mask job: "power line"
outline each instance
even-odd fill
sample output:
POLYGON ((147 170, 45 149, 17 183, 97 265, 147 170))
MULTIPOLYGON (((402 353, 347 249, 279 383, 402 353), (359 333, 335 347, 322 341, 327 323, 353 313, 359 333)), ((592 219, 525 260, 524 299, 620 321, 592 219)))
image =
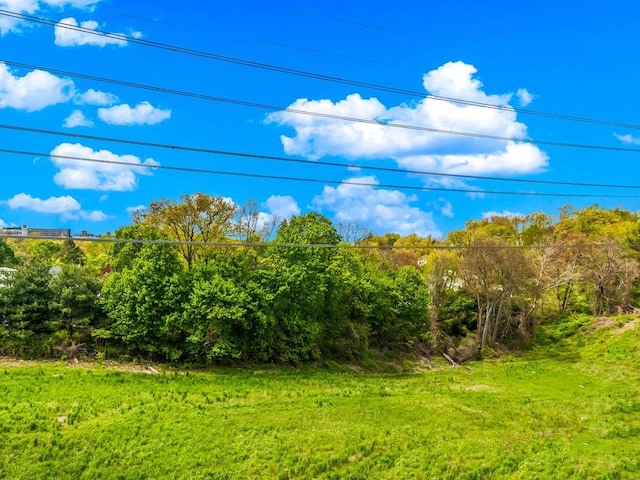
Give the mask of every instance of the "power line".
MULTIPOLYGON (((307 52, 317 54, 362 61, 380 63, 387 63, 380 60, 349 55, 306 47, 277 42, 265 39, 248 37, 236 35, 225 32, 215 31, 216 35, 221 35, 239 40, 243 42, 248 42, 265 45, 270 45, 278 47, 307 52)), ((183 30, 184 25, 162 21, 157 19, 149 18, 118 12, 117 15, 128 18, 135 19, 150 23, 161 24, 171 27, 179 28, 183 30)))
POLYGON ((629 147, 620 147, 534 139, 510 137, 470 132, 465 132, 414 125, 392 122, 383 122, 373 119, 368 119, 324 113, 266 104, 179 90, 96 76, 80 73, 0 59, 0 63, 4 63, 19 68, 36 69, 67 76, 132 88, 141 89, 161 93, 241 106, 272 111, 284 111, 290 113, 378 126, 411 130, 415 131, 482 139, 513 142, 560 147, 622 152, 640 153, 640 149, 629 147))
MULTIPOLYGON (((278 156, 257 154, 245 152, 229 151, 196 147, 148 142, 62 131, 39 129, 16 125, 0 124, 0 129, 4 129, 48 135, 56 135, 84 139, 164 149, 193 152, 214 155, 233 156, 245 158, 312 165, 319 165, 346 168, 357 168, 366 170, 379 171, 459 178, 523 183, 557 185, 586 187, 611 188, 638 189, 640 185, 600 184, 594 183, 524 179, 447 173, 408 169, 403 169, 356 164, 325 161, 315 161, 278 156)), ((6 153, 24 154, 25 152, 10 150, 2 150, 6 153)), ((33 153, 33 155, 50 156, 46 153, 33 153)))
MULTIPOLYGON (((170 240, 134 239, 124 238, 78 236, 62 237, 39 237, 0 233, 0 238, 7 238, 19 240, 39 240, 92 242, 113 243, 148 244, 161 245, 187 245, 209 247, 256 248, 301 248, 334 249, 344 248, 351 249, 382 250, 394 250, 398 249, 407 250, 506 250, 525 249, 529 250, 544 249, 562 249, 601 248, 623 246, 618 243, 565 244, 531 245, 427 245, 421 246, 377 245, 350 243, 328 244, 316 244, 245 242, 214 242, 170 240)), ((636 246, 640 244, 629 244, 629 246, 636 246)))
MULTIPOLYGON (((294 177, 278 175, 207 169, 167 165, 133 164, 129 162, 99 159, 75 156, 9 149, 0 149, 3 153, 34 156, 46 156, 77 161, 94 163, 126 166, 134 168, 160 169, 205 174, 209 174, 240 177, 311 183, 373 187, 384 189, 465 193, 499 195, 511 195, 557 197, 596 198, 640 198, 640 195, 595 194, 573 193, 525 192, 468 189, 436 187, 425 187, 410 185, 401 185, 367 182, 352 180, 337 180, 303 177, 294 177)), ((253 158, 253 154, 233 154, 253 158)), ((0 128, 5 128, 1 124, 0 128)))
POLYGON ((289 8, 287 9, 299 15, 307 16, 316 17, 335 22, 347 24, 367 29, 382 31, 396 34, 401 33, 395 30, 385 27, 377 25, 354 21, 353 20, 343 19, 338 17, 326 16, 316 12, 306 10, 302 10, 295 8, 289 8))
POLYGON ((50 19, 4 9, 0 9, 0 15, 17 19, 75 31, 92 35, 110 38, 126 42, 207 59, 280 73, 335 83, 361 87, 381 91, 465 105, 497 110, 514 111, 519 113, 563 120, 633 129, 640 129, 640 125, 614 121, 532 110, 508 106, 497 105, 451 97, 427 94, 417 91, 399 88, 296 69, 203 51, 131 36, 119 33, 110 33, 105 31, 83 27, 79 25, 72 25, 58 22, 50 19))

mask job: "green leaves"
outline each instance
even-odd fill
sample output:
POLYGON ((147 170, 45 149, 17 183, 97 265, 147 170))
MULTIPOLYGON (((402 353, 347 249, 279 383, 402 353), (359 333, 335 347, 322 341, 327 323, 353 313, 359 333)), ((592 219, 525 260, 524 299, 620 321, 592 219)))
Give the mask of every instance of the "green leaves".
POLYGON ((11 267, 17 264, 17 260, 13 251, 11 247, 7 243, 4 239, 0 239, 0 266, 11 267))
POLYGON ((166 245, 144 244, 132 258, 129 251, 127 257, 130 267, 110 275, 103 288, 102 295, 102 303, 112 324, 111 328, 114 335, 136 351, 147 353, 169 353, 175 342, 168 338, 165 326, 168 319, 179 309, 184 300, 179 288, 174 288, 179 278, 182 268, 173 248, 166 245))
POLYGON ((79 332, 88 333, 89 327, 99 325, 103 317, 103 312, 98 300, 102 286, 91 272, 81 267, 74 265, 68 265, 63 267, 61 272, 51 278, 52 300, 50 304, 56 330, 66 330, 70 336, 79 332))

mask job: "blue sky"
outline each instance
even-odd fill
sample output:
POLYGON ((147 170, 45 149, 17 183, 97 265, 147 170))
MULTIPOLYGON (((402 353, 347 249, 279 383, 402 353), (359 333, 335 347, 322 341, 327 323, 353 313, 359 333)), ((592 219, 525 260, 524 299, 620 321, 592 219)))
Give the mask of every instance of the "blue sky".
POLYGON ((0 148, 36 152, 40 156, 1 153, 0 224, 60 227, 103 233, 130 223, 130 212, 155 200, 199 192, 228 197, 239 204, 257 200, 264 218, 318 211, 339 222, 353 221, 378 232, 440 236, 493 212, 519 214, 543 211, 555 215, 562 204, 580 207, 593 204, 639 210, 640 198, 559 197, 491 194, 490 190, 603 195, 640 195, 640 190, 561 186, 416 175, 405 170, 415 170, 533 180, 636 185, 638 153, 535 145, 520 141, 526 139, 640 149, 640 132, 636 129, 554 119, 510 110, 497 110, 426 99, 427 93, 477 102, 633 124, 639 122, 637 19, 640 7, 636 2, 531 2, 523 6, 507 0, 482 2, 382 1, 266 2, 243 0, 231 2, 88 0, 0 0, 0 9, 40 16, 54 21, 237 58, 422 93, 417 97, 252 68, 23 21, 0 15, 0 61, 26 63, 41 69, 0 64, 0 123, 97 136, 304 159, 312 163, 290 163, 158 149, 136 145, 0 129, 0 148), (341 116, 513 138, 509 141, 486 140, 372 125, 220 103, 132 88, 45 72, 50 68, 196 93, 341 116), (329 180, 339 183, 323 184, 191 173, 136 167, 140 163, 329 180), (317 165, 318 160, 393 168, 398 173, 317 165), (101 164, 54 158, 52 154, 128 162, 131 166, 101 164), (385 184, 442 189, 427 191, 378 187, 385 184), (475 190, 479 193, 452 192, 452 188, 475 190))

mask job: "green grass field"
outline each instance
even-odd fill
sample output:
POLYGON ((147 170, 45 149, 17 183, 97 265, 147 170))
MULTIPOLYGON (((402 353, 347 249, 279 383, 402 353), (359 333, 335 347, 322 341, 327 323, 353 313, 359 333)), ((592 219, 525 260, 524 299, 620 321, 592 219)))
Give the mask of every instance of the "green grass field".
POLYGON ((640 478, 640 325, 625 318, 609 324, 601 321, 597 328, 581 318, 544 331, 537 346, 522 357, 469 364, 470 369, 445 367, 420 373, 389 375, 305 369, 228 370, 202 373, 165 371, 157 376, 99 366, 8 362, 0 363, 0 479, 126 479, 363 478, 378 479, 425 478, 525 478, 640 478))

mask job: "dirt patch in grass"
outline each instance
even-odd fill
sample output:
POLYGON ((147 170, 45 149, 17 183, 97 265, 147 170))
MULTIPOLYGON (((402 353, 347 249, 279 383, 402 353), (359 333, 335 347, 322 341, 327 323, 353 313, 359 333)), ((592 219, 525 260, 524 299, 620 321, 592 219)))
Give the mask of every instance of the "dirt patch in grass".
POLYGON ((638 324, 638 320, 637 319, 628 322, 620 327, 614 330, 613 331, 614 334, 620 334, 627 331, 634 329, 637 324, 638 324))
POLYGON ((614 319, 607 317, 597 317, 596 322, 589 326, 587 330, 590 333, 596 330, 610 327, 616 324, 616 322, 614 319))
POLYGON ((100 362, 89 360, 81 360, 73 359, 69 361, 53 360, 30 360, 18 359, 11 357, 0 357, 0 367, 33 367, 43 365, 62 365, 72 367, 87 369, 103 368, 111 370, 115 370, 125 372, 142 373, 152 375, 156 375, 162 373, 161 368, 157 365, 153 364, 142 364, 124 363, 113 361, 106 361, 100 362))

